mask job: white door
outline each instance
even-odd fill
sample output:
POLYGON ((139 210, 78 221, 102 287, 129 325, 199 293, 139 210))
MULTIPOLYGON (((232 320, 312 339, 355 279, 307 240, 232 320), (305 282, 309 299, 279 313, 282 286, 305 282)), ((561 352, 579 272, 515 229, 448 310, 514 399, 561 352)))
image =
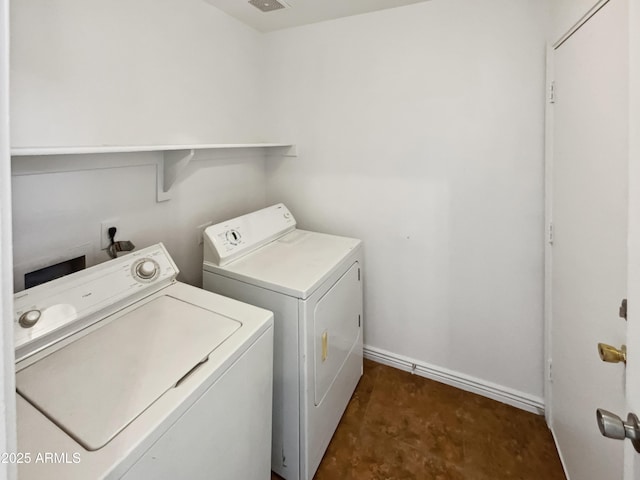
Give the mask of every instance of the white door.
MULTIPOLYGON (((629 57, 630 61, 629 86, 629 113, 630 125, 629 148, 629 240, 628 244, 629 252, 628 292, 629 306, 629 321, 627 335, 627 345, 630 352, 627 365, 627 407, 626 412, 620 412, 621 416, 630 411, 640 416, 640 307, 640 258, 640 0, 629 0, 629 57)), ((625 447, 625 480, 640 480, 640 456, 627 440, 625 447)))
POLYGON ((626 417, 625 380, 625 365, 601 362, 597 346, 599 341, 619 348, 627 342, 626 321, 618 316, 621 300, 627 296, 628 129, 628 0, 610 0, 554 51, 555 102, 553 106, 552 214, 553 230, 551 289, 551 427, 556 439, 561 457, 570 480, 622 479, 625 443, 601 437, 596 421, 596 408, 602 408, 626 417))

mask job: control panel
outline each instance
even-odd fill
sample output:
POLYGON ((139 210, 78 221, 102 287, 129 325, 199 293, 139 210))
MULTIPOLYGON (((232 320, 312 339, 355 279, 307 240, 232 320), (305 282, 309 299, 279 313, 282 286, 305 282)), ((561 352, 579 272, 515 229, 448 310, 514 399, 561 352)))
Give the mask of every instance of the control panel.
POLYGON ((251 252, 264 245, 295 229, 296 221, 284 204, 278 204, 273 206, 208 227, 204 232, 204 241, 205 247, 204 260, 220 266, 224 265, 251 252))
POLYGON ((174 281, 178 273, 177 267, 162 244, 158 244, 121 257, 14 294, 14 337, 16 349, 36 340, 49 335, 82 319, 99 312, 106 307, 122 302, 140 293, 161 288, 174 281))

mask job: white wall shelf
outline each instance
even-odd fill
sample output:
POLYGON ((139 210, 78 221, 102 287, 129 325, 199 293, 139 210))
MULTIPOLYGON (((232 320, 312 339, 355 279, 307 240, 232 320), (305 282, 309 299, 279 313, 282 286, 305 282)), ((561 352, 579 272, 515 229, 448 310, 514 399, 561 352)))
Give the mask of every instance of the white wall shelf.
MULTIPOLYGON (((155 152, 162 152, 162 157, 156 164, 157 202, 165 201, 171 198, 171 188, 194 158, 197 158, 198 152, 210 152, 239 151, 243 149, 258 150, 268 155, 278 155, 286 157, 297 157, 297 147, 293 144, 267 143, 256 143, 254 144, 211 144, 177 145, 125 146, 92 146, 70 147, 26 147, 12 148, 11 153, 12 157, 28 157, 32 160, 38 157, 62 157, 66 159, 78 155, 89 155, 155 152)), ((88 162, 79 163, 75 162, 42 162, 37 161, 29 164, 20 165, 24 162, 14 162, 13 175, 24 175, 64 171, 85 170, 95 168, 106 168, 103 164, 88 162)))
MULTIPOLYGON (((295 149, 295 145, 291 144, 269 143, 254 143, 252 144, 204 144, 182 145, 160 145, 138 146, 90 146, 68 147, 19 147, 11 149, 11 156, 30 156, 53 155, 96 154, 103 153, 127 153, 161 151, 165 152, 185 150, 240 149, 246 148, 277 149, 295 149)), ((285 156, 296 156, 295 151, 285 156)))

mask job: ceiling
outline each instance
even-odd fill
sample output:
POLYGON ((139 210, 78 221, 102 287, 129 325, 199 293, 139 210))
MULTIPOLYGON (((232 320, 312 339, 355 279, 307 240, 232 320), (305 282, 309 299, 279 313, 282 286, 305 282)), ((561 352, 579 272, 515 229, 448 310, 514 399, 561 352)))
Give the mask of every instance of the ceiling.
POLYGON ((286 8, 264 13, 252 5, 246 0, 205 0, 205 1, 261 32, 266 32, 359 14, 422 2, 427 0, 284 0, 290 8, 286 8))

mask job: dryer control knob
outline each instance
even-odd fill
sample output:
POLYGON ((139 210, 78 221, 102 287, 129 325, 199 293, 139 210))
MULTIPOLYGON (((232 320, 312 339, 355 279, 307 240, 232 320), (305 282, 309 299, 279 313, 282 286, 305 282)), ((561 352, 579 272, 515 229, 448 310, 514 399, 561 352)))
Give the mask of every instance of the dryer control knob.
POLYGON ((21 327, 25 328, 29 328, 37 323, 41 316, 41 310, 30 310, 21 315, 19 319, 19 323, 21 327))
POLYGON ((136 268, 136 273, 140 278, 145 279, 150 279, 156 274, 157 270, 157 264, 151 260, 145 260, 140 262, 136 268))
POLYGON ((233 245, 237 245, 239 244, 241 239, 241 235, 240 232, 234 229, 230 230, 226 232, 226 237, 227 241, 233 245))

